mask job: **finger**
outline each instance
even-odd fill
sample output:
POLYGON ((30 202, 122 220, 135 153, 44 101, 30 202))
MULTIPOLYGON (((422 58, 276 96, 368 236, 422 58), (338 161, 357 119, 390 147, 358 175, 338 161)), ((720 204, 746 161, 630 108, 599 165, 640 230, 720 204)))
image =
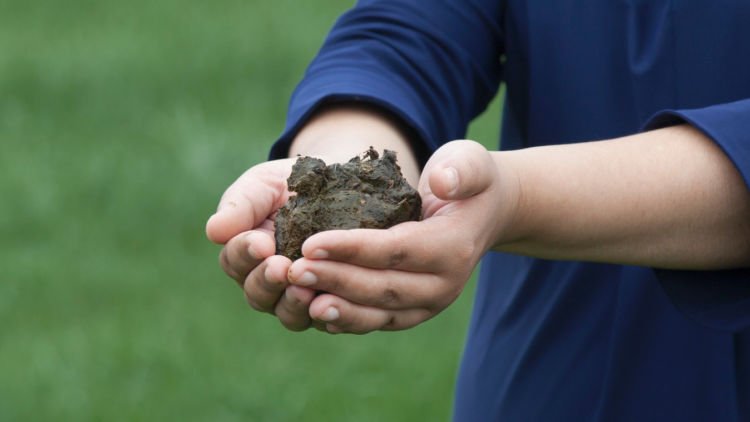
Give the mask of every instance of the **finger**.
POLYGON ((451 229, 459 225, 450 216, 438 215, 419 222, 408 222, 399 224, 386 230, 368 229, 340 230, 321 232, 307 239, 302 248, 303 255, 308 258, 332 260, 370 268, 398 270, 427 273, 438 273, 450 270, 453 263, 472 258, 478 246, 469 236, 457 236, 451 229))
POLYGON ((266 259, 250 272, 244 284, 244 289, 246 297, 250 306, 259 311, 264 312, 273 313, 277 303, 283 294, 289 283, 286 276, 291 262, 288 258, 281 256, 275 255, 266 259))
POLYGON ((447 143, 435 152, 426 166, 422 179, 427 181, 428 185, 421 184, 423 193, 431 193, 440 199, 449 200, 456 200, 469 198, 489 188, 495 178, 497 170, 490 154, 482 145, 473 141, 461 140, 447 143))
POLYGON ((334 295, 324 294, 315 298, 310 306, 310 315, 313 320, 326 324, 326 331, 334 334, 341 333, 363 334, 378 330, 390 331, 410 328, 430 318, 434 314, 424 309, 414 309, 394 311, 365 306, 350 302, 334 295))
POLYGON ((401 309, 417 307, 432 308, 443 304, 443 298, 450 296, 451 301, 455 298, 446 282, 437 276, 432 274, 410 273, 394 270, 377 270, 339 262, 323 260, 310 260, 303 258, 296 261, 290 266, 288 278, 292 284, 330 293, 361 304, 387 309, 401 309))
POLYGON ((315 293, 313 290, 297 286, 288 286, 279 300, 276 305, 274 313, 285 327, 292 331, 303 331, 310 327, 311 323, 311 319, 309 316, 309 305, 315 297, 315 293))
POLYGON ((269 162, 256 166, 247 171, 228 188, 221 199, 216 213, 210 217, 206 224, 206 235, 213 242, 223 244, 240 233, 254 228, 263 222, 267 217, 284 203, 288 197, 286 182, 293 160, 288 159, 269 162))
POLYGON ((275 243, 273 239, 273 233, 269 233, 266 229, 261 229, 243 233, 231 239, 224 247, 220 253, 220 263, 225 273, 238 282, 242 286, 249 272, 259 264, 266 258, 274 254, 275 247, 275 243))

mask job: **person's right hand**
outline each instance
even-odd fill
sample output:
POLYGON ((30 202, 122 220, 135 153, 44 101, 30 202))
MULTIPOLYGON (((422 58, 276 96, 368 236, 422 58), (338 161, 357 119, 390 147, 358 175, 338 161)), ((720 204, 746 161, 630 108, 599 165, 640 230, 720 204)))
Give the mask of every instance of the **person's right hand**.
POLYGON ((207 220, 206 229, 207 237, 215 243, 224 245, 219 256, 220 264, 224 271, 243 288, 247 300, 251 307, 259 311, 274 314, 286 328, 296 331, 306 330, 312 324, 307 310, 315 295, 312 289, 288 285, 287 274, 291 262, 288 258, 275 254, 274 225, 273 220, 277 209, 286 203, 289 196, 286 181, 296 160, 291 158, 266 162, 250 168, 227 189, 221 199, 216 213, 207 220))

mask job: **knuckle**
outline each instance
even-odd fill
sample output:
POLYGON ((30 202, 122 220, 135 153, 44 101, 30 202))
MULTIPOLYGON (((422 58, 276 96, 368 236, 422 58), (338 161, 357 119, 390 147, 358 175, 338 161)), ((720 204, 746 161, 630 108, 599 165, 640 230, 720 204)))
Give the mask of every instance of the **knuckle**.
POLYGON ((382 328, 384 330, 396 330, 398 326, 398 319, 397 315, 394 313, 389 316, 389 317, 385 323, 382 328))
POLYGON ((392 313, 387 321, 382 328, 383 331, 397 331, 409 329, 431 318, 435 313, 425 309, 416 309, 411 311, 396 313, 392 313))
POLYGON ((391 286, 387 286, 381 293, 379 302, 381 306, 392 306, 400 302, 400 294, 396 289, 391 286))
POLYGON ((380 248, 384 253, 382 255, 386 257, 386 265, 390 268, 397 268, 401 266, 410 259, 416 259, 416 251, 410 251, 410 245, 414 244, 413 236, 396 227, 387 230, 388 236, 383 239, 380 248))
POLYGON ((401 245, 395 245, 398 246, 389 253, 388 264, 388 268, 395 268, 399 266, 406 260, 407 256, 406 252, 401 245))

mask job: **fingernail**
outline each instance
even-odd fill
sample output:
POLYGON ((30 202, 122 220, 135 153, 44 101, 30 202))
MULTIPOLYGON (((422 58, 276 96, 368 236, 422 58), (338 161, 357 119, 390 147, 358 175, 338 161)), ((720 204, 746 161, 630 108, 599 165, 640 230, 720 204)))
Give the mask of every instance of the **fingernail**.
POLYGON ((447 183, 448 192, 449 196, 454 194, 458 187, 458 174, 456 169, 452 167, 448 167, 443 170, 444 176, 447 183))
POLYGON ((331 322, 337 320, 339 317, 339 312, 336 308, 332 307, 330 307, 320 316, 320 320, 324 321, 325 322, 331 322))
POLYGON ((317 281, 317 277, 312 273, 308 271, 306 271, 296 280, 296 284, 298 285, 305 286, 310 286, 316 283, 317 281))
POLYGON ((249 254, 251 258, 256 259, 260 259, 260 257, 253 247, 253 241, 254 235, 255 234, 251 233, 246 236, 247 246, 248 244, 247 249, 249 254))
POLYGON ((246 238, 247 246, 247 250, 251 258, 257 258, 255 253, 254 253, 252 237, 251 235, 247 235, 246 238))
POLYGON ((292 293, 291 289, 287 288, 284 293, 285 296, 288 301, 296 305, 299 304, 300 300, 292 293))
POLYGON ((312 252, 310 258, 315 259, 325 259, 329 257, 329 253, 326 251, 321 249, 317 249, 312 252))

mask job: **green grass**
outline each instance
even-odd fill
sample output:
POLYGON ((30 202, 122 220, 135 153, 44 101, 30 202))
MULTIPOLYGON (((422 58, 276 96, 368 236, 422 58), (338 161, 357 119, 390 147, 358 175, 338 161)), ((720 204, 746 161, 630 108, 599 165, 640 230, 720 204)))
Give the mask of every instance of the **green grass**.
MULTIPOLYGON (((471 290, 439 317, 411 331, 360 336, 327 336, 316 332, 288 333, 272 318, 251 312, 237 287, 222 274, 215 260, 219 249, 204 239, 203 225, 225 187, 243 170, 262 161, 282 126, 288 96, 334 20, 352 1, 232 0, 37 1, 7 0, 0 5, 0 328, 0 420, 111 420, 404 421, 449 419, 454 380, 471 304, 471 290)), ((498 102, 473 129, 472 136, 492 144, 497 137, 498 102)))

